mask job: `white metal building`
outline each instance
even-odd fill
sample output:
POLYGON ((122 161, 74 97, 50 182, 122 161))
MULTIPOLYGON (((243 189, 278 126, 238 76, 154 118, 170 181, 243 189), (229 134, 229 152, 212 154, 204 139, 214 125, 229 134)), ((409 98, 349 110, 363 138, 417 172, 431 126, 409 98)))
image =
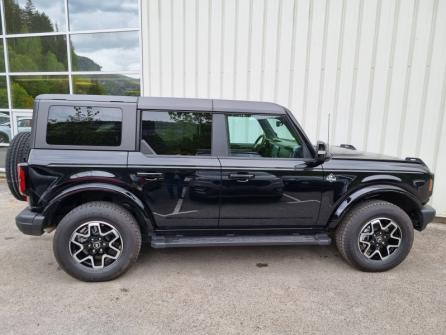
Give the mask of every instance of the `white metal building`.
POLYGON ((26 89, 34 82, 56 82, 58 93, 74 93, 133 94, 152 96, 206 97, 274 101, 289 107, 296 115, 313 141, 328 139, 328 113, 331 115, 331 144, 350 143, 359 149, 400 156, 420 156, 436 174, 433 204, 440 216, 446 215, 446 0, 121 0, 95 1, 73 0, 33 0, 35 14, 45 13, 53 24, 53 29, 17 28, 11 10, 20 7, 23 13, 28 13, 25 0, 0 0, 1 8, 0 43, 3 49, 0 56, 0 116, 10 118, 11 136, 20 130, 19 120, 31 116, 32 96, 38 93, 28 90, 29 95, 19 100, 20 84, 26 89), (17 64, 15 56, 22 51, 20 42, 27 39, 31 42, 41 41, 43 46, 50 37, 59 37, 66 45, 66 53, 57 52, 57 63, 34 66, 31 60, 17 64))
POLYGON ((350 143, 359 149, 400 156, 420 156, 436 174, 433 203, 439 215, 446 217, 446 0, 189 0, 142 1, 143 90, 145 95, 201 97, 274 101, 289 107, 295 114, 313 141, 318 139, 327 140, 328 114, 331 114, 331 144, 350 143))

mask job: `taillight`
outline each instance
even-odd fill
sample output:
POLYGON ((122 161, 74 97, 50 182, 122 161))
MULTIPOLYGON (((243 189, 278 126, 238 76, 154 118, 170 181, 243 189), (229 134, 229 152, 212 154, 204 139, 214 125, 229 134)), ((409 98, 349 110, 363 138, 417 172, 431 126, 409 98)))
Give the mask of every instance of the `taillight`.
POLYGON ((432 176, 429 180, 428 188, 428 192, 432 194, 433 190, 433 179, 432 176))
POLYGON ((27 187, 26 182, 26 163, 19 163, 17 167, 18 176, 19 186, 19 192, 24 196, 26 196, 26 191, 27 187))

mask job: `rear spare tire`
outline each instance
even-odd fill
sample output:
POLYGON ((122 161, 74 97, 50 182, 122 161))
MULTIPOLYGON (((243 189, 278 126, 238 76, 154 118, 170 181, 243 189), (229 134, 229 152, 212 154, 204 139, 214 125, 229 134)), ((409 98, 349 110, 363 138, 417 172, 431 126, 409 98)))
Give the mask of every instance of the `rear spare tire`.
POLYGON ((7 151, 6 158, 5 166, 6 170, 6 177, 8 186, 12 194, 16 199, 24 201, 27 198, 19 193, 19 184, 17 170, 17 164, 27 162, 30 150, 31 132, 21 132, 15 136, 11 142, 9 147, 7 151))

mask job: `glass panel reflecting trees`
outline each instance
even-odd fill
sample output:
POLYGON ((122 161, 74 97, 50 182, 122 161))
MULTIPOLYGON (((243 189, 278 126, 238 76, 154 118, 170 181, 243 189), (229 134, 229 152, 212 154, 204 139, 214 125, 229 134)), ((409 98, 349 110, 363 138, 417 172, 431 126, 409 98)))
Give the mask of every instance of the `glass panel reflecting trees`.
POLYGON ((105 33, 85 34, 71 35, 71 43, 73 52, 72 63, 73 71, 138 71, 140 67, 139 60, 139 39, 138 32, 117 32, 115 33, 105 33))
POLYGON ((7 91, 6 76, 0 76, 0 108, 8 108, 8 100, 7 91))
POLYGON ((9 67, 11 72, 40 72, 63 71, 68 71, 67 58, 66 36, 61 35, 57 35, 55 36, 33 37, 26 37, 12 38, 8 39, 8 51, 9 67))
POLYGON ((0 43, 0 72, 5 72, 5 66, 4 57, 3 40, 1 40, 0 43))
POLYGON ((3 0, 4 2, 6 25, 6 30, 8 34, 35 33, 46 32, 65 31, 66 24, 65 23, 64 0, 3 0))
MULTIPOLYGON (((104 94, 119 95, 140 95, 141 73, 139 35, 139 0, 112 0, 102 1, 80 0, 3 0, 3 11, 0 16, 0 133, 7 134, 0 139, 0 149, 19 131, 28 129, 24 125, 26 119, 16 118, 17 114, 22 116, 32 109, 35 96, 46 93, 104 94), (1 20, 5 25, 5 32, 1 28, 1 20)), ((0 169, 4 167, 4 160, 0 153, 0 169)))
POLYGON ((52 93, 69 93, 69 89, 68 76, 15 76, 11 77, 12 95, 12 102, 13 108, 25 109, 33 107, 34 98, 39 94, 52 93))
POLYGON ((77 75, 73 77, 74 94, 89 94, 112 95, 121 95, 140 96, 140 81, 139 76, 133 76, 118 74, 112 74, 108 75, 77 75))

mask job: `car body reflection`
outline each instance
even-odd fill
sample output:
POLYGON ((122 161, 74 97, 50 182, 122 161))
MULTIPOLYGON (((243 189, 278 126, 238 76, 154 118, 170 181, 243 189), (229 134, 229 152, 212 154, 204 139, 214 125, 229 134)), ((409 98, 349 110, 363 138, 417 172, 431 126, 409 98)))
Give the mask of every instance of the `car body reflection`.
POLYGON ((222 174, 222 191, 221 189, 222 198, 227 200, 232 199, 238 201, 248 198, 253 199, 264 198, 277 200, 282 197, 284 189, 284 184, 282 179, 274 174, 261 171, 255 171, 255 178, 243 180, 243 179, 234 180, 230 178, 232 172, 230 171, 222 174))

